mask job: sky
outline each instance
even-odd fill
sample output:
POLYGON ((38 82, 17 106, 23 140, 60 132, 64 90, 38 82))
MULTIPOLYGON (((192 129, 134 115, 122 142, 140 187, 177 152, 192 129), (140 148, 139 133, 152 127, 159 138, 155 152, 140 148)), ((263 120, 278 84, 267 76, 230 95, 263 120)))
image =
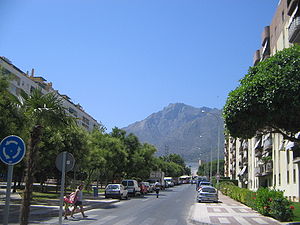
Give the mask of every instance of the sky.
POLYGON ((137 121, 143 120, 151 114, 160 111, 171 103, 182 103, 196 107, 206 107, 222 109, 230 91, 234 90, 252 65, 254 52, 261 47, 261 35, 264 27, 270 25, 279 0, 113 0, 0 0, 0 56, 5 56, 16 66, 25 72, 35 68, 35 76, 41 76, 53 83, 53 87, 61 93, 68 95, 75 104, 79 103, 86 112, 106 127, 109 133, 114 126, 122 128, 137 121))

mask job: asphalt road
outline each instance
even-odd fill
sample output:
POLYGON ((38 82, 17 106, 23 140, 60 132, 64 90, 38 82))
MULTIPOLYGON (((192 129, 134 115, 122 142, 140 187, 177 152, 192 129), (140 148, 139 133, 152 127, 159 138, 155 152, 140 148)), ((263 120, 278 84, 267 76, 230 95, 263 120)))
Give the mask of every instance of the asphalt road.
MULTIPOLYGON (((187 184, 167 189, 161 192, 159 198, 157 198, 155 193, 148 194, 142 197, 133 197, 128 200, 124 200, 111 204, 105 208, 97 209, 93 209, 86 212, 87 218, 82 218, 81 213, 75 214, 75 219, 69 218, 69 220, 64 220, 62 224, 79 225, 113 225, 168 225, 186 225, 190 224, 188 220, 190 209, 192 205, 196 200, 196 194, 194 185, 187 184)), ((57 217, 50 220, 42 223, 44 224, 57 224, 57 217)))

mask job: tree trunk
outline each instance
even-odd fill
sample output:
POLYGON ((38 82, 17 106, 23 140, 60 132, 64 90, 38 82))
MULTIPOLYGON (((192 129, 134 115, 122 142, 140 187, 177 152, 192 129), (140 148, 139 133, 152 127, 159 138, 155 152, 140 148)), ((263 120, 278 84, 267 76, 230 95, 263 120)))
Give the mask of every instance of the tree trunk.
POLYGON ((29 142, 26 156, 26 166, 25 183, 25 187, 22 201, 20 219, 20 225, 27 225, 28 223, 29 216, 30 212, 30 206, 32 195, 32 189, 35 170, 35 162, 38 150, 38 145, 40 141, 42 133, 42 126, 38 125, 37 125, 33 127, 33 128, 29 142))

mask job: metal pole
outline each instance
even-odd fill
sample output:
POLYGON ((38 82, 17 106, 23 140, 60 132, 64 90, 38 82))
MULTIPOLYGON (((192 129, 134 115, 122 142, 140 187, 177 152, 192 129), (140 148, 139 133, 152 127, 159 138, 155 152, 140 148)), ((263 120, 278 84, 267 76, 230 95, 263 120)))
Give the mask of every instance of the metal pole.
POLYGON ((59 225, 63 224, 62 223, 63 204, 64 192, 65 177, 65 173, 66 161, 67 152, 63 152, 62 159, 62 170, 61 183, 60 200, 59 218, 59 225))
POLYGON ((218 172, 220 172, 219 169, 220 159, 219 159, 220 143, 220 124, 218 119, 218 142, 217 149, 218 147, 217 152, 217 184, 219 184, 220 173, 218 172))
POLYGON ((4 225, 8 225, 9 210, 10 204, 11 187, 13 171, 13 165, 8 165, 7 182, 6 195, 6 199, 4 213, 4 218, 3 223, 4 225))
POLYGON ((210 182, 212 182, 212 167, 213 169, 212 162, 212 154, 213 148, 211 143, 211 149, 210 162, 210 182))

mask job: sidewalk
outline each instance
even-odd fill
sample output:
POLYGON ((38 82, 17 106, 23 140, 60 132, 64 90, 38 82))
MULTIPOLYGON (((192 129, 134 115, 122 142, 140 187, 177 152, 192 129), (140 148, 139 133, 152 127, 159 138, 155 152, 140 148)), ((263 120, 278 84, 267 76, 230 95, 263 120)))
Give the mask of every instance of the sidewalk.
MULTIPOLYGON (((58 220, 59 210, 59 199, 53 200, 41 200, 37 202, 33 202, 31 206, 30 211, 29 224, 37 224, 41 222, 49 220, 56 216, 58 220)), ((105 199, 103 195, 99 195, 98 197, 88 196, 84 196, 84 210, 88 210, 96 208, 104 208, 109 207, 110 204, 120 201, 116 199, 105 199)), ((11 196, 10 207, 9 220, 9 224, 19 224, 20 209, 21 203, 21 199, 18 194, 12 193, 11 196)), ((5 197, 2 190, 0 190, 0 224, 2 224, 4 215, 3 215, 5 204, 5 197)))
POLYGON ((248 207, 226 196, 219 192, 219 203, 196 203, 192 206, 190 218, 193 224, 201 224, 205 225, 209 224, 228 225, 277 225, 282 224, 274 219, 270 217, 265 217, 248 207))

